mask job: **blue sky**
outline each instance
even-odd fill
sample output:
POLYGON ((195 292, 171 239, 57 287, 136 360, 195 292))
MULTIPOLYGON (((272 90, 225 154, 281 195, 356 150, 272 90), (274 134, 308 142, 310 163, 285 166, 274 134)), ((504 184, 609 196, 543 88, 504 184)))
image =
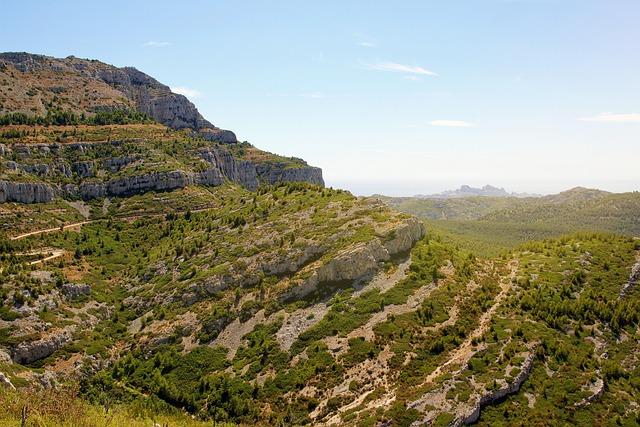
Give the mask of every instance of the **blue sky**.
POLYGON ((59 0, 4 3, 0 42, 1 51, 26 51, 61 57, 70 55, 101 60, 119 66, 132 65, 187 95, 213 124, 236 131, 238 137, 266 150, 305 158, 309 163, 322 167, 328 185, 346 188, 358 194, 382 193, 404 195, 435 192, 465 184, 494 184, 515 191, 554 192, 581 184, 616 191, 640 190, 640 3, 636 0, 610 0, 340 1, 126 1, 95 2, 59 0))

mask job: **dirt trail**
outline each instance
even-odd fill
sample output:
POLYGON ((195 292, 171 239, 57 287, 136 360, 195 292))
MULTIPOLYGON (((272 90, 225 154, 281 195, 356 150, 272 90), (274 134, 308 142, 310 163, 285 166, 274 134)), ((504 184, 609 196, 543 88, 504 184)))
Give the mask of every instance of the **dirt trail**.
POLYGON ((14 254, 17 256, 31 256, 44 255, 51 254, 44 258, 37 260, 28 262, 28 265, 35 265, 66 255, 67 251, 63 249, 45 248, 43 249, 35 250, 27 252, 19 253, 14 254))
MULTIPOLYGON (((105 219, 96 219, 92 220, 87 220, 69 224, 59 227, 37 230, 17 235, 9 238, 11 240, 20 240, 30 236, 62 231, 80 227, 84 225, 101 221, 105 221, 105 219)), ((114 216, 112 219, 129 221, 143 218, 164 217, 166 213, 155 213, 153 214, 136 214, 125 216, 114 216)), ((213 207, 201 208, 190 211, 192 213, 199 213, 219 208, 216 206, 213 207)), ((184 213, 187 211, 177 211, 176 214, 184 213)))
POLYGON ((500 281, 501 290, 495 299, 494 303, 480 318, 478 326, 457 349, 452 352, 446 362, 439 366, 429 375, 424 380, 423 385, 430 383, 444 373, 447 368, 453 365, 457 365, 466 366, 466 364, 471 358, 475 352, 472 343, 473 340, 481 337, 488 330, 492 319, 501 302, 507 295, 511 288, 512 281, 516 276, 518 268, 518 260, 512 260, 509 264, 510 273, 508 277, 504 278, 500 281))
POLYGON ((21 234, 16 236, 10 237, 10 240, 20 240, 30 236, 55 232, 71 229, 87 224, 92 223, 99 220, 88 220, 85 221, 69 224, 62 227, 58 227, 33 231, 21 234))
POLYGON ((35 265, 49 261, 55 259, 64 255, 68 252, 62 249, 54 249, 52 250, 45 250, 39 251, 35 253, 32 253, 32 255, 43 254, 51 253, 51 255, 39 260, 29 262, 29 265, 35 265))

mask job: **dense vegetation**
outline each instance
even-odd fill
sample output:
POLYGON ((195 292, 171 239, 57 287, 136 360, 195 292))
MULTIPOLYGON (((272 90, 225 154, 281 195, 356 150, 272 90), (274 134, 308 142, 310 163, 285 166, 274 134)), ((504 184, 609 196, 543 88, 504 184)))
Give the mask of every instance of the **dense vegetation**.
POLYGON ((46 126, 55 125, 59 126, 74 125, 94 125, 99 126, 117 124, 147 124, 155 122, 148 115, 134 110, 125 110, 99 111, 92 114, 87 114, 83 113, 79 114, 69 111, 64 111, 58 108, 48 109, 45 116, 34 116, 19 112, 0 115, 0 126, 13 125, 37 125, 46 126))
POLYGON ((431 229, 438 230, 452 243, 461 245, 482 255, 492 256, 532 240, 540 240, 580 231, 595 231, 612 232, 632 236, 640 235, 640 218, 637 214, 640 209, 640 193, 636 192, 616 194, 581 188, 576 188, 553 196, 524 198, 506 197, 474 197, 447 199, 397 198, 381 198, 387 203, 400 210, 423 218, 431 229))
MULTIPOLYGON (((66 200, 30 205, 7 203, 0 205, 0 371, 20 390, 0 394, 0 423, 16 424, 25 405, 32 425, 147 425, 151 422, 193 426, 214 422, 266 425, 330 424, 374 426, 380 424, 406 426, 414 422, 441 425, 464 421, 480 406, 480 425, 638 425, 640 414, 639 290, 630 272, 640 270, 640 242, 633 237, 638 229, 638 195, 576 191, 542 199, 477 199, 419 205, 449 219, 425 219, 429 232, 408 252, 379 260, 357 280, 319 280, 321 270, 339 258, 348 260, 334 269, 342 272, 371 261, 372 254, 396 239, 409 218, 375 199, 355 198, 350 193, 302 183, 277 183, 250 191, 230 182, 216 187, 190 186, 176 190, 89 201, 66 200), (36 385, 57 382, 58 390, 40 390, 36 385), (54 336, 53 351, 34 351, 49 342, 54 336), (36 230, 44 231, 16 239, 20 233, 36 230)), ((196 151, 211 143, 158 125, 10 127, 20 135, 2 137, 20 143, 82 140, 103 142, 80 149, 59 150, 66 161, 93 162, 128 156, 134 160, 123 170, 98 169, 98 175, 116 177, 188 166, 191 171, 203 167, 196 151)), ((301 165, 301 161, 264 153, 245 143, 228 148, 236 158, 301 165)), ((49 152, 34 152, 29 164, 55 164, 49 152)), ((44 177, 57 185, 81 181, 77 173, 62 179, 44 177)), ((18 173, 8 168, 0 170, 6 179, 14 179, 18 173)))
MULTIPOLYGON (((168 282, 160 275, 153 279, 154 287, 137 290, 139 299, 162 294, 164 283, 186 287, 208 271, 198 264, 198 252, 211 253, 210 238, 192 240, 209 229, 231 243, 236 215, 249 218, 241 235, 265 221, 304 210, 305 196, 309 207, 327 197, 327 191, 299 185, 286 185, 257 192, 255 202, 232 187, 219 195, 229 209, 208 213, 168 213, 162 221, 100 222, 84 227, 81 232, 54 233, 27 241, 5 242, 5 279, 22 280, 31 297, 50 291, 17 272, 26 267, 8 253, 27 252, 33 245, 78 248, 73 257, 50 267, 56 277, 65 277, 82 265, 91 265, 82 280, 93 284, 92 299, 116 307, 114 312, 54 355, 32 366, 41 366, 79 352, 104 358, 115 344, 128 342, 131 350, 123 353, 108 369, 87 376, 80 384, 81 397, 93 406, 80 406, 84 417, 114 406, 137 416, 176 417, 175 408, 195 414, 200 418, 244 423, 289 424, 331 419, 340 410, 341 422, 367 426, 388 419, 401 426, 430 415, 437 424, 453 420, 457 412, 441 407, 406 409, 411 402, 428 393, 445 393, 449 404, 465 406, 483 390, 492 390, 513 379, 529 352, 536 356, 531 373, 519 393, 482 412, 481 425, 510 424, 514 419, 532 425, 542 418, 553 424, 635 424, 638 414, 614 403, 620 400, 637 402, 640 389, 638 367, 633 358, 636 348, 638 289, 620 299, 619 293, 640 246, 634 239, 602 234, 581 234, 526 244, 502 258, 485 261, 452 246, 436 235, 429 235, 413 249, 407 276, 389 289, 356 291, 351 287, 341 288, 326 301, 327 311, 317 323, 302 332, 287 351, 275 337, 284 324, 283 314, 316 307, 317 300, 298 300, 275 306, 266 299, 257 306, 240 302, 252 289, 260 293, 275 283, 266 276, 260 286, 231 292, 231 300, 214 296, 199 304, 164 303, 143 318, 140 332, 134 333, 129 326, 140 316, 124 301, 131 291, 117 284, 147 276, 149 267, 174 259, 178 282, 168 282), (276 315, 253 327, 230 359, 226 348, 206 345, 238 315, 249 321, 261 307, 276 315), (470 342, 470 359, 435 382, 425 382, 425 378, 470 342), (200 345, 187 345, 185 339, 194 330, 179 320, 206 307, 200 314, 200 345), (565 410, 589 396, 598 379, 605 381, 608 389, 598 402, 571 411, 565 410), (272 196, 287 202, 263 220, 250 214, 272 196), (347 411, 341 408, 364 392, 367 398, 347 411), (497 309, 483 330, 482 315, 495 305, 497 309), (157 331, 173 323, 173 334, 164 339, 157 331), (392 393, 395 403, 388 407, 376 403, 392 393), (179 260, 183 253, 193 254, 196 258, 179 260), (469 378, 484 388, 468 387, 469 378), (390 385, 374 380, 381 375, 390 385), (386 364, 376 366, 375 360, 387 360, 386 364), (308 395, 310 388, 316 391, 316 398, 308 395)), ((39 315, 51 321, 64 318, 64 310, 43 310, 39 315)), ((135 200, 122 200, 119 210, 137 205, 135 200)), ((330 200, 349 200, 349 196, 330 192, 330 200)), ((4 345, 13 342, 4 330, 4 345)), ((154 201, 145 200, 152 213, 154 201)), ((218 258, 227 256, 218 248, 218 258)))

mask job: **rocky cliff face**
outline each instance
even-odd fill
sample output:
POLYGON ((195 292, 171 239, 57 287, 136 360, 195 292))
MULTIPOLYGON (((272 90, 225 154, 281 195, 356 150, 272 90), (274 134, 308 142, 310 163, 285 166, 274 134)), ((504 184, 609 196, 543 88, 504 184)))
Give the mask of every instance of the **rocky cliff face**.
POLYGON ((182 169, 163 172, 133 173, 127 176, 108 179, 109 174, 119 171, 136 161, 145 162, 142 156, 122 156, 86 161, 69 161, 79 153, 86 153, 92 150, 100 150, 99 145, 122 146, 122 141, 111 141, 106 143, 38 144, 16 144, 4 147, 4 156, 14 153, 19 161, 10 161, 0 162, 6 169, 34 176, 45 181, 35 182, 16 182, 0 179, 0 202, 43 203, 52 201, 56 195, 64 198, 90 200, 103 197, 121 197, 153 191, 168 191, 193 185, 218 186, 227 181, 237 183, 250 190, 254 190, 261 184, 273 184, 279 182, 306 182, 318 185, 324 185, 321 169, 301 164, 295 167, 276 162, 266 163, 258 163, 237 158, 228 150, 221 146, 213 146, 197 150, 197 156, 209 165, 206 169, 197 171, 182 169), (60 184, 43 182, 57 179, 76 178, 80 180, 79 184, 68 183, 60 184), (48 163, 31 163, 35 156, 48 160, 48 163), (103 176, 101 180, 91 179, 97 175, 103 176))
POLYGON ((282 164, 273 164, 269 163, 256 165, 256 172, 261 181, 270 183, 279 182, 307 182, 318 185, 324 186, 324 182, 322 176, 322 171, 320 168, 308 166, 309 167, 303 167, 289 168, 282 164))
POLYGON ((51 202, 54 198, 55 194, 54 189, 51 185, 43 183, 25 182, 16 182, 0 181, 0 203, 8 202, 31 203, 44 203, 51 202))
MULTIPOLYGON (((236 159, 229 151, 215 148, 208 148, 200 151, 199 155, 212 166, 215 170, 219 171, 220 175, 226 177, 231 181, 239 183, 245 187, 251 189, 257 188, 258 184, 258 179, 256 165, 251 162, 236 159)), ((276 181, 265 181, 271 183, 276 181)))
MULTIPOLYGON (((38 203, 51 201, 56 195, 87 200, 108 196, 124 196, 152 191, 172 190, 192 185, 219 185, 228 180, 253 190, 261 184, 272 184, 280 182, 305 182, 324 186, 321 169, 310 166, 300 159, 286 158, 261 151, 257 156, 243 155, 245 145, 239 144, 226 151, 223 145, 237 142, 234 132, 220 129, 206 121, 190 101, 148 75, 132 67, 120 68, 94 60, 79 59, 72 56, 63 59, 33 54, 0 52, 0 99, 0 114, 20 112, 28 115, 45 116, 52 108, 79 114, 91 114, 101 111, 132 109, 145 113, 161 123, 175 130, 190 129, 194 132, 173 132, 185 143, 194 143, 187 154, 192 157, 194 150, 200 160, 189 159, 184 169, 178 160, 173 169, 168 171, 160 166, 167 159, 150 159, 147 152, 157 150, 157 145, 129 146, 129 150, 118 148, 122 141, 70 142, 66 131, 53 135, 44 131, 39 136, 30 128, 21 136, 0 137, 7 144, 0 144, 0 202, 38 203), (135 171, 119 173, 135 163, 135 171), (202 148, 202 140, 213 142, 210 147, 202 148), (95 147, 106 143, 113 147, 102 145, 106 152, 95 147), (206 161, 209 166, 204 168, 198 162, 206 161)), ((168 131, 160 135, 151 131, 153 137, 146 141, 142 138, 127 138, 128 142, 167 142, 168 131)), ((112 129, 105 129, 101 136, 108 132, 110 141, 112 129)), ((252 154, 260 151, 251 146, 252 154)), ((82 130, 83 135, 93 131, 82 130)))
POLYGON ((307 268, 308 272, 308 277, 288 292, 283 295, 283 299, 296 298, 302 298, 318 289, 321 284, 358 280, 376 271, 379 267, 381 262, 387 261, 394 256, 410 250, 417 241, 424 237, 426 232, 423 224, 415 218, 410 218, 398 224, 395 224, 386 230, 386 235, 363 243, 358 243, 340 252, 326 262, 320 262, 316 265, 311 265, 307 268))
POLYGON ((0 113, 20 111, 30 115, 35 111, 44 114, 48 103, 54 98, 61 101, 64 108, 79 112, 93 112, 112 109, 133 108, 174 129, 190 128, 199 131, 209 140, 230 143, 237 142, 234 132, 217 128, 204 118, 193 104, 185 96, 172 92, 170 88, 144 73, 132 67, 119 68, 99 61, 76 58, 72 56, 65 58, 57 58, 26 53, 9 52, 0 54, 0 76, 9 82, 15 93, 10 94, 12 98, 6 105, 0 106, 0 113), (88 79, 91 80, 91 88, 94 95, 87 95, 88 79))

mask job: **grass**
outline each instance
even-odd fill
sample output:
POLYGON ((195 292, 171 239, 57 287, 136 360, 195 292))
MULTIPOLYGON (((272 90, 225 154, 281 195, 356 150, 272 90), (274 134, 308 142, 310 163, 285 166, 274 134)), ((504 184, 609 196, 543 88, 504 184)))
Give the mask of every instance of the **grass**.
MULTIPOLYGON (((26 409, 26 426, 51 427, 75 427, 79 426, 104 427, 146 427, 155 423, 162 425, 193 427, 210 426, 210 422, 195 420, 189 415, 175 411, 168 411, 174 413, 162 413, 135 403, 126 405, 100 406, 90 404, 79 398, 76 391, 71 389, 32 391, 24 391, 18 392, 5 389, 0 396, 0 426, 12 426, 21 425, 23 409, 26 409)), ((232 426, 232 423, 223 423, 219 426, 232 426)))

